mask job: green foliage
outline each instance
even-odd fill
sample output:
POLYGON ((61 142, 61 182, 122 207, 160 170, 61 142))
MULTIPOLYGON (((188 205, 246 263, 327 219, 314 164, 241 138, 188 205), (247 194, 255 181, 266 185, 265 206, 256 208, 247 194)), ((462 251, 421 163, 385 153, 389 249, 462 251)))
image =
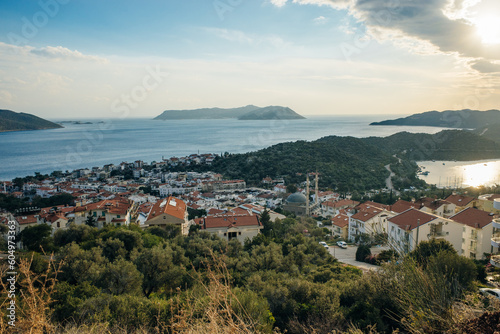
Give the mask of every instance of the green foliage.
POLYGON ((432 239, 428 241, 423 241, 419 243, 415 249, 409 255, 414 258, 419 264, 425 267, 429 259, 433 256, 435 256, 442 252, 450 252, 456 254, 456 250, 454 249, 452 244, 446 240, 442 239, 432 239))
POLYGON ((57 247, 62 247, 73 242, 80 244, 81 243, 94 239, 97 232, 97 228, 93 228, 87 225, 81 225, 72 224, 66 229, 58 229, 54 234, 54 242, 57 247))
POLYGON ((139 294, 141 283, 143 279, 143 275, 139 272, 134 264, 128 261, 123 258, 119 258, 113 262, 106 265, 101 278, 98 284, 106 292, 114 295, 129 294, 139 294))
POLYGON ((97 219, 93 217, 92 212, 93 211, 90 211, 85 221, 85 224, 90 227, 96 227, 97 225, 97 219))
POLYGON ((8 110, 0 110, 0 132, 5 131, 12 131, 31 130, 46 129, 61 128, 62 126, 31 114, 25 113, 20 113, 8 110))
POLYGON ((53 314, 54 320, 60 323, 65 323, 73 320, 77 312, 82 306, 85 300, 101 295, 100 290, 88 282, 83 282, 82 284, 72 285, 64 281, 57 284, 53 307, 54 312, 53 314))
POLYGON ((288 184, 286 187, 287 194, 288 193, 293 193, 297 192, 298 189, 296 185, 294 184, 288 184))
POLYGON ((362 244, 358 246, 355 256, 356 261, 364 262, 367 257, 371 255, 371 253, 370 246, 369 246, 365 244, 362 244))
POLYGON ((388 262, 390 261, 397 260, 399 257, 398 253, 392 249, 388 249, 390 250, 384 250, 380 252, 377 256, 377 261, 380 263, 388 262))
POLYGON ((198 218, 201 217, 206 216, 207 213, 205 209, 193 209, 189 207, 187 208, 188 214, 188 220, 191 220, 196 218, 197 216, 198 218))
POLYGON ((62 205, 74 205, 75 199, 72 195, 67 193, 62 193, 64 194, 58 194, 47 198, 43 198, 39 196, 35 196, 32 201, 32 206, 41 207, 39 208, 48 207, 52 207, 62 205))
POLYGON ((142 250, 136 258, 134 262, 138 269, 143 274, 142 287, 142 293, 148 298, 152 293, 157 291, 163 287, 173 289, 179 286, 182 281, 185 270, 180 266, 187 262, 183 255, 175 256, 172 248, 167 245, 159 245, 149 249, 142 250))
POLYGON ((114 326, 128 329, 131 333, 134 329, 145 328, 149 328, 152 332, 159 323, 169 325, 171 320, 172 300, 148 300, 147 298, 140 296, 102 294, 85 300, 77 310, 74 317, 85 323, 93 324, 98 323, 107 323, 112 327, 114 326))
POLYGON ((42 252, 42 249, 47 252, 54 250, 54 244, 52 239, 51 234, 52 229, 50 225, 44 224, 38 224, 36 225, 27 227, 20 232, 19 238, 23 245, 26 249, 31 251, 42 252))
POLYGON ((112 238, 108 238, 107 240, 103 241, 100 239, 98 242, 98 244, 102 250, 102 253, 104 257, 105 257, 111 262, 120 257, 124 257, 127 255, 127 251, 125 248, 124 242, 118 239, 112 238))
POLYGON ((65 281, 71 284, 81 284, 85 282, 88 282, 93 285, 97 285, 100 280, 105 267, 108 261, 102 254, 102 248, 98 247, 95 247, 89 250, 85 250, 75 243, 72 243, 62 248, 57 255, 57 261, 63 261, 62 271, 59 277, 62 281, 65 281))
POLYGON ((477 277, 477 268, 473 260, 459 255, 455 252, 448 251, 447 249, 428 259, 427 266, 427 271, 438 276, 443 276, 450 286, 451 289, 455 289, 458 291, 453 291, 453 295, 460 295, 461 291, 473 288, 473 283, 477 277))

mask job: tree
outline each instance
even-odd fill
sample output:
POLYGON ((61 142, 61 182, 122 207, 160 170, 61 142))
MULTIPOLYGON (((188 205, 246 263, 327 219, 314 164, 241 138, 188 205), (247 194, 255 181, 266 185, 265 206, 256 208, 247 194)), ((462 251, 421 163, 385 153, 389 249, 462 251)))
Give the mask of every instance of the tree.
POLYGON ((426 267, 428 262, 430 258, 437 255, 442 252, 449 252, 457 254, 456 250, 454 249, 452 244, 448 241, 443 239, 432 239, 428 241, 423 241, 419 243, 415 249, 409 255, 414 258, 420 266, 426 267))
POLYGON ((294 184, 288 184, 286 188, 287 192, 290 193, 294 193, 298 191, 296 190, 298 190, 296 185, 294 184))
POLYGON ((270 217, 269 212, 266 208, 262 213, 260 217, 260 222, 261 222, 263 226, 262 233, 267 237, 272 237, 273 235, 272 231, 273 233, 274 224, 271 220, 270 217))
POLYGON ((122 258, 120 258, 114 262, 107 265, 104 271, 99 285, 106 291, 114 295, 129 294, 136 294, 139 290, 142 283, 143 275, 139 272, 134 264, 122 258))
POLYGON ((150 249, 144 249, 134 261, 138 270, 142 273, 143 277, 142 286, 142 293, 148 298, 152 293, 157 291, 164 286, 167 286, 173 288, 179 285, 182 279, 182 269, 174 264, 174 258, 172 249, 168 246, 164 248, 161 244, 150 249))
POLYGON ((99 244, 101 246, 102 250, 102 254, 111 262, 120 257, 125 257, 127 253, 123 241, 114 238, 110 238, 105 241, 100 241, 99 244))
POLYGON ((366 258, 367 257, 371 255, 371 253, 370 246, 369 246, 365 244, 362 244, 358 246, 355 257, 356 259, 356 261, 364 262, 366 258))
POLYGON ((79 225, 71 224, 68 229, 58 229, 54 234, 54 241, 55 245, 60 247, 64 246, 73 242, 80 244, 83 242, 90 240, 94 238, 94 234, 98 229, 91 227, 87 225, 79 225))
POLYGON ((97 221, 92 215, 92 211, 90 211, 85 222, 85 224, 91 227, 96 227, 97 223, 97 221))
POLYGON ((23 244, 23 245, 27 250, 39 252, 43 249, 45 251, 50 251, 54 249, 53 240, 51 234, 52 229, 50 225, 44 224, 40 224, 28 227, 21 231, 20 236, 20 240, 23 244))

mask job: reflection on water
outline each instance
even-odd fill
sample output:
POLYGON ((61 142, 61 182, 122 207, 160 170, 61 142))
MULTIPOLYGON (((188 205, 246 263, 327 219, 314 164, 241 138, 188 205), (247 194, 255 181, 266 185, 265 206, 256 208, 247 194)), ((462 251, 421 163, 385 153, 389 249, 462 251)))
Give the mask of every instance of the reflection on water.
POLYGON ((500 184, 500 160, 482 160, 480 161, 470 161, 466 162, 462 161, 424 161, 418 162, 422 172, 427 175, 420 174, 419 178, 430 184, 434 184, 440 187, 458 188, 470 186, 478 186, 483 185, 490 186, 496 184, 500 184))

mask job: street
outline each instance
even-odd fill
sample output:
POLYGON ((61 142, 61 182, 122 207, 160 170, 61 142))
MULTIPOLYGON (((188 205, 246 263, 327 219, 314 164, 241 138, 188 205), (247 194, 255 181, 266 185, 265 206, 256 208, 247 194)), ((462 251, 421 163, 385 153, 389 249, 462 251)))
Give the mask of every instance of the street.
MULTIPOLYGON (((377 270, 381 267, 362 262, 355 261, 355 255, 357 250, 357 246, 349 246, 345 249, 343 249, 335 245, 336 246, 329 246, 329 252, 341 262, 347 264, 357 267, 363 270, 377 270)), ((386 246, 376 246, 371 248, 372 255, 375 255, 381 252, 390 248, 386 246)))

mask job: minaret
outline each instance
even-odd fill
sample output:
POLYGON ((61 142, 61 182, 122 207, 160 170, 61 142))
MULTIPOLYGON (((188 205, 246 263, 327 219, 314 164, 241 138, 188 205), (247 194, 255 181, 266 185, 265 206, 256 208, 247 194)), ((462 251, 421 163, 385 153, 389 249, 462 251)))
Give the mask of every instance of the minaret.
POLYGON ((316 170, 315 183, 315 205, 317 206, 319 203, 319 197, 318 182, 319 176, 318 178, 318 173, 316 170))
POLYGON ((306 184, 306 216, 309 216, 310 214, 309 209, 310 211, 309 204, 309 182, 309 173, 307 173, 306 184))

